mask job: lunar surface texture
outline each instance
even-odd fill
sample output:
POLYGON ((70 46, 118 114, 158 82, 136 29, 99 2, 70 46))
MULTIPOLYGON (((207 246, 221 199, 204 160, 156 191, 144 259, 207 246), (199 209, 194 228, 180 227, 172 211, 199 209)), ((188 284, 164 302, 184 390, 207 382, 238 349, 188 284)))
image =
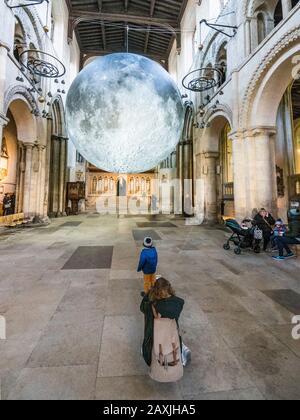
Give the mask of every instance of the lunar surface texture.
POLYGON ((145 57, 133 54, 120 53, 105 56, 96 59, 81 71, 74 81, 69 91, 67 99, 66 114, 69 137, 85 159, 97 167, 108 172, 127 173, 138 173, 150 170, 154 168, 174 151, 181 137, 184 119, 184 110, 180 93, 175 83, 167 72, 157 63, 145 57))

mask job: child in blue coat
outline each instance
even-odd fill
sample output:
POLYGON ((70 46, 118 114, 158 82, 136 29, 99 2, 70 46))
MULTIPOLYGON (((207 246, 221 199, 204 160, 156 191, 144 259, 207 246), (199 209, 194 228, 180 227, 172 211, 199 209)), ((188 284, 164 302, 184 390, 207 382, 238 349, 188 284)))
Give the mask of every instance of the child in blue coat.
POLYGON ((154 285, 156 281, 156 273, 158 262, 158 256, 156 248, 154 247, 152 238, 148 237, 144 239, 144 248, 141 253, 138 267, 137 272, 143 272, 144 276, 144 292, 147 294, 154 285))

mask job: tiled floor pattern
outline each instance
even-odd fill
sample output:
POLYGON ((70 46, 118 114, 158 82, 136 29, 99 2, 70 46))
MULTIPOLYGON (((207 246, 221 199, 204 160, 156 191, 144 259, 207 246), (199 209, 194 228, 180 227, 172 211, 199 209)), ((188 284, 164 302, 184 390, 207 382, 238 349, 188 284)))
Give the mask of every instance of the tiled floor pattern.
POLYGON ((292 317, 296 314, 300 315, 300 292, 299 259, 281 263, 272 261, 270 255, 243 254, 239 257, 222 249, 226 233, 220 229, 186 226, 182 220, 162 217, 120 217, 84 215, 65 219, 56 219, 48 228, 28 229, 0 236, 0 314, 7 319, 7 340, 0 342, 0 364, 1 394, 3 399, 200 399, 300 399, 300 342, 292 339, 292 317), (171 280, 177 292, 186 302, 181 322, 183 338, 192 351, 192 363, 185 371, 184 379, 175 385, 156 384, 149 379, 140 351, 143 329, 143 318, 139 311, 142 280, 136 269, 142 239, 146 235, 154 235, 159 253, 159 273, 171 280), (147 224, 151 222, 151 229, 138 228, 147 224))

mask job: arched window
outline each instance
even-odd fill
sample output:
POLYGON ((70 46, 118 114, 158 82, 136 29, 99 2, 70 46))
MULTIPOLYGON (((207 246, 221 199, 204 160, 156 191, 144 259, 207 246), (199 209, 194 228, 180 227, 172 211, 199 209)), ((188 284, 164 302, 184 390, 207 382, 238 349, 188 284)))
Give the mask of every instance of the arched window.
POLYGON ((151 182, 150 178, 147 178, 146 182, 147 190, 147 194, 150 195, 151 193, 151 182))
POLYGON ((108 191, 109 186, 108 183, 108 179, 109 178, 105 177, 104 182, 104 192, 107 193, 108 191))
POLYGON ((257 19, 258 37, 258 44, 262 43, 265 38, 266 38, 267 34, 265 18, 264 14, 261 12, 257 14, 257 19))
POLYGON ((216 67, 220 70, 222 74, 220 86, 221 84, 222 86, 225 82, 227 78, 227 42, 225 42, 221 47, 217 55, 216 63, 216 67))
POLYGON ((229 124, 226 124, 226 125, 222 131, 221 136, 220 142, 220 146, 222 161, 223 180, 224 184, 228 184, 233 183, 233 151, 232 142, 229 137, 229 132, 230 134, 231 129, 229 124))
POLYGON ((111 193, 113 193, 115 188, 115 183, 113 177, 111 177, 110 180, 110 186, 109 188, 111 193))
POLYGON ((279 0, 275 9, 274 16, 274 27, 276 27, 283 19, 283 12, 281 0, 279 0))
POLYGON ((103 190, 103 180, 101 176, 98 181, 98 194, 102 194, 103 190))
POLYGON ((19 63, 20 59, 20 56, 25 49, 26 45, 25 41, 25 37, 22 26, 21 25, 18 19, 16 19, 15 24, 14 43, 14 47, 13 52, 14 56, 19 63))
POLYGON ((92 194, 97 194, 97 177, 93 177, 92 184, 92 194))

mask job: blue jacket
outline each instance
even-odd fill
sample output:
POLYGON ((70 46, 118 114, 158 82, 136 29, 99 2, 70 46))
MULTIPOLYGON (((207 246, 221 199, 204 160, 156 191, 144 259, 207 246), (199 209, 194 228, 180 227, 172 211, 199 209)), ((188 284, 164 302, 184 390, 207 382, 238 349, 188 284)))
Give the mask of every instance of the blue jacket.
POLYGON ((158 255, 155 247, 151 247, 153 248, 146 248, 141 252, 139 264, 137 271, 139 272, 143 271, 144 274, 155 274, 156 272, 158 261, 158 255))

